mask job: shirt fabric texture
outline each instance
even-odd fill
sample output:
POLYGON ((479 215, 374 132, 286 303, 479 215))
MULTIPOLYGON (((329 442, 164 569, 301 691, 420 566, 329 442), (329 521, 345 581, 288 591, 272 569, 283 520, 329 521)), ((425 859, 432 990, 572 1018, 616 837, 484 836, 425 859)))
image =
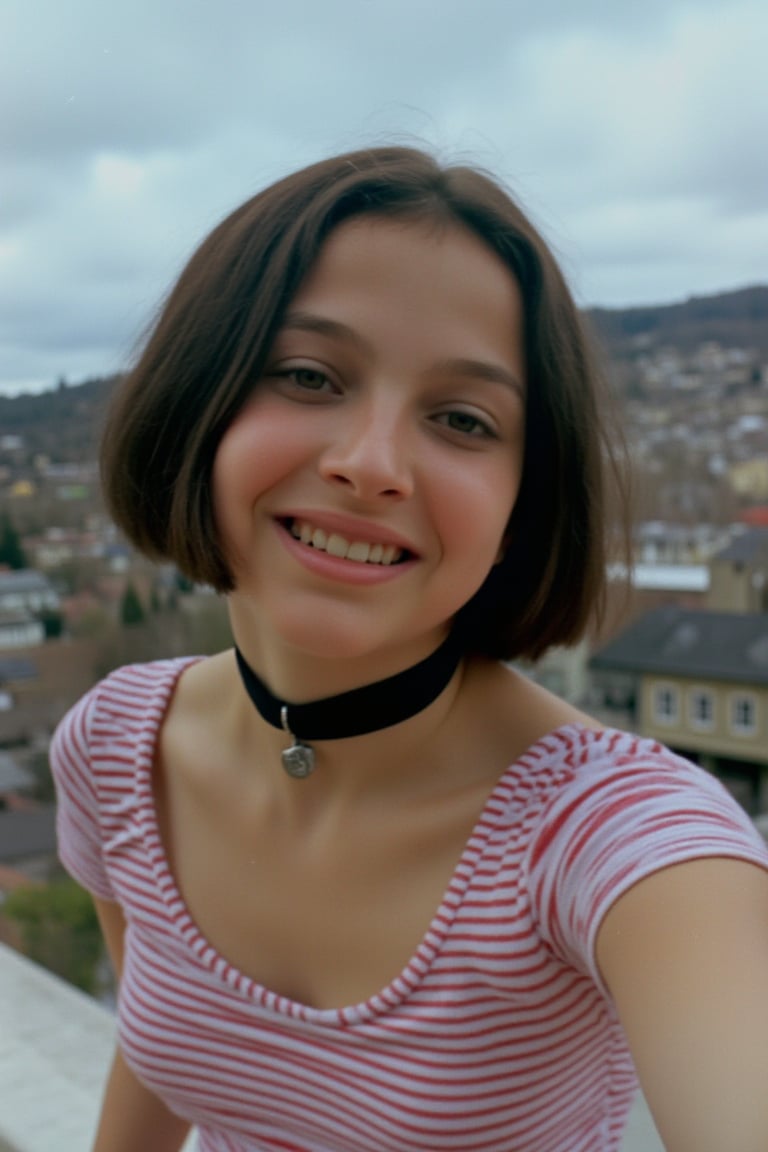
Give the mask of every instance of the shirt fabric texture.
POLYGON ((595 938, 604 915, 617 898, 640 879, 676 862, 711 856, 733 857, 768 867, 768 851, 746 815, 715 779, 649 739, 569 725, 544 736, 507 768, 490 795, 422 942, 396 980, 363 1003, 332 1010, 313 1009, 272 992, 231 966, 201 934, 185 906, 167 862, 155 815, 152 778, 157 733, 178 678, 191 659, 124 667, 100 683, 66 715, 55 735, 50 756, 59 796, 58 823, 61 860, 74 877, 96 896, 121 903, 126 919, 125 966, 118 1007, 119 1044, 134 1072, 174 1110, 197 1126, 200 1152, 617 1152, 636 1086, 634 1070, 616 1014, 595 962, 595 938))

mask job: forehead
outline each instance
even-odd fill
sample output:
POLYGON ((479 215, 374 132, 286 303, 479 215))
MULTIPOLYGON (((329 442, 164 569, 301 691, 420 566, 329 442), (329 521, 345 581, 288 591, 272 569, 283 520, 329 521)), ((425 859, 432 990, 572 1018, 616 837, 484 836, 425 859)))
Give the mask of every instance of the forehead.
POLYGON ((401 338, 418 323, 427 338, 431 333, 443 340, 489 339, 503 350, 512 340, 514 357, 519 358, 522 335, 523 300, 517 281, 503 260, 480 237, 459 222, 366 215, 342 223, 329 236, 287 311, 313 312, 354 325, 375 326, 401 338))
POLYGON ((380 274, 388 264, 393 274, 401 273, 413 279, 414 265, 428 263, 431 271, 438 267, 447 275, 459 274, 471 277, 474 289, 485 282, 490 289, 499 288, 505 293, 520 291, 515 277, 499 255, 484 239, 458 220, 407 216, 399 217, 364 214, 342 222, 327 237, 302 286, 321 277, 365 270, 359 266, 373 260, 380 274))

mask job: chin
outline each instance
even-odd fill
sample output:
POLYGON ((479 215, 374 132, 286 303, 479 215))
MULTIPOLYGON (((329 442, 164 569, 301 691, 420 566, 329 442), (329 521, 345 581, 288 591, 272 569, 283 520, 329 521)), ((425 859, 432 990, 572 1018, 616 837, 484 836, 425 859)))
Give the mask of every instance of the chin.
MULTIPOLYGON (((422 624, 398 627, 397 622, 383 616, 380 621, 372 621, 370 611, 361 612, 359 619, 347 607, 346 611, 335 612, 331 609, 307 617, 273 618, 271 622, 275 633, 288 646, 314 659, 341 661, 378 662, 381 657, 403 651, 405 663, 417 660, 428 654, 443 638, 447 631, 446 627, 434 629, 434 636, 426 634, 422 624)), ((396 658, 394 662, 398 667, 401 661, 396 658)))
POLYGON ((277 624, 274 631, 288 647, 303 652, 306 656, 326 660, 350 660, 374 658, 377 652, 388 646, 385 637, 379 633, 373 635, 370 630, 342 626, 336 627, 331 626, 328 621, 315 620, 302 624, 297 622, 281 627, 277 624))

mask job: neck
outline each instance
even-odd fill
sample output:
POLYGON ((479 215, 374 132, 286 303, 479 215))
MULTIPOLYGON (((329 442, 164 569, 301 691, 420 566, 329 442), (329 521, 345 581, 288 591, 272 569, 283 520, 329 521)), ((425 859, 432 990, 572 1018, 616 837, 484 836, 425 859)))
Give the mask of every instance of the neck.
POLYGON ((237 666, 244 687, 252 703, 262 718, 275 728, 280 727, 291 742, 281 753, 283 767, 291 777, 304 778, 310 775, 317 765, 314 743, 352 739, 399 725, 422 713, 442 695, 455 673, 462 656, 463 644, 453 632, 429 656, 395 674, 341 693, 301 703, 297 703, 276 695, 247 662, 240 650, 236 649, 237 666))
MULTIPOLYGON (((378 812, 383 804, 396 806, 430 798, 445 788, 456 788, 458 776, 452 761, 460 738, 465 689, 472 678, 472 661, 462 662, 445 691, 426 709, 401 724, 363 736, 315 743, 317 770, 306 779, 294 780, 282 768, 281 753, 290 742, 283 732, 265 723, 247 699, 250 722, 241 716, 241 722, 251 730, 246 738, 245 753, 249 774, 258 766, 258 784, 276 816, 298 825, 371 806, 378 812)), ((466 760, 460 771, 466 774, 466 760)))

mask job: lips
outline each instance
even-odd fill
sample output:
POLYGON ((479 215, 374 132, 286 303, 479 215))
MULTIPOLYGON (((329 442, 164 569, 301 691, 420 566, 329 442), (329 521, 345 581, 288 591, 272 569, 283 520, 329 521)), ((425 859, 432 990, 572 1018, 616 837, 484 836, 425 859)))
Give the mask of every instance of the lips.
POLYGON ((363 564, 371 565, 390 566, 403 561, 408 555, 407 551, 393 544, 361 539, 351 539, 335 531, 329 531, 304 519, 294 518, 285 522, 288 530, 295 539, 308 546, 332 556, 363 564))

